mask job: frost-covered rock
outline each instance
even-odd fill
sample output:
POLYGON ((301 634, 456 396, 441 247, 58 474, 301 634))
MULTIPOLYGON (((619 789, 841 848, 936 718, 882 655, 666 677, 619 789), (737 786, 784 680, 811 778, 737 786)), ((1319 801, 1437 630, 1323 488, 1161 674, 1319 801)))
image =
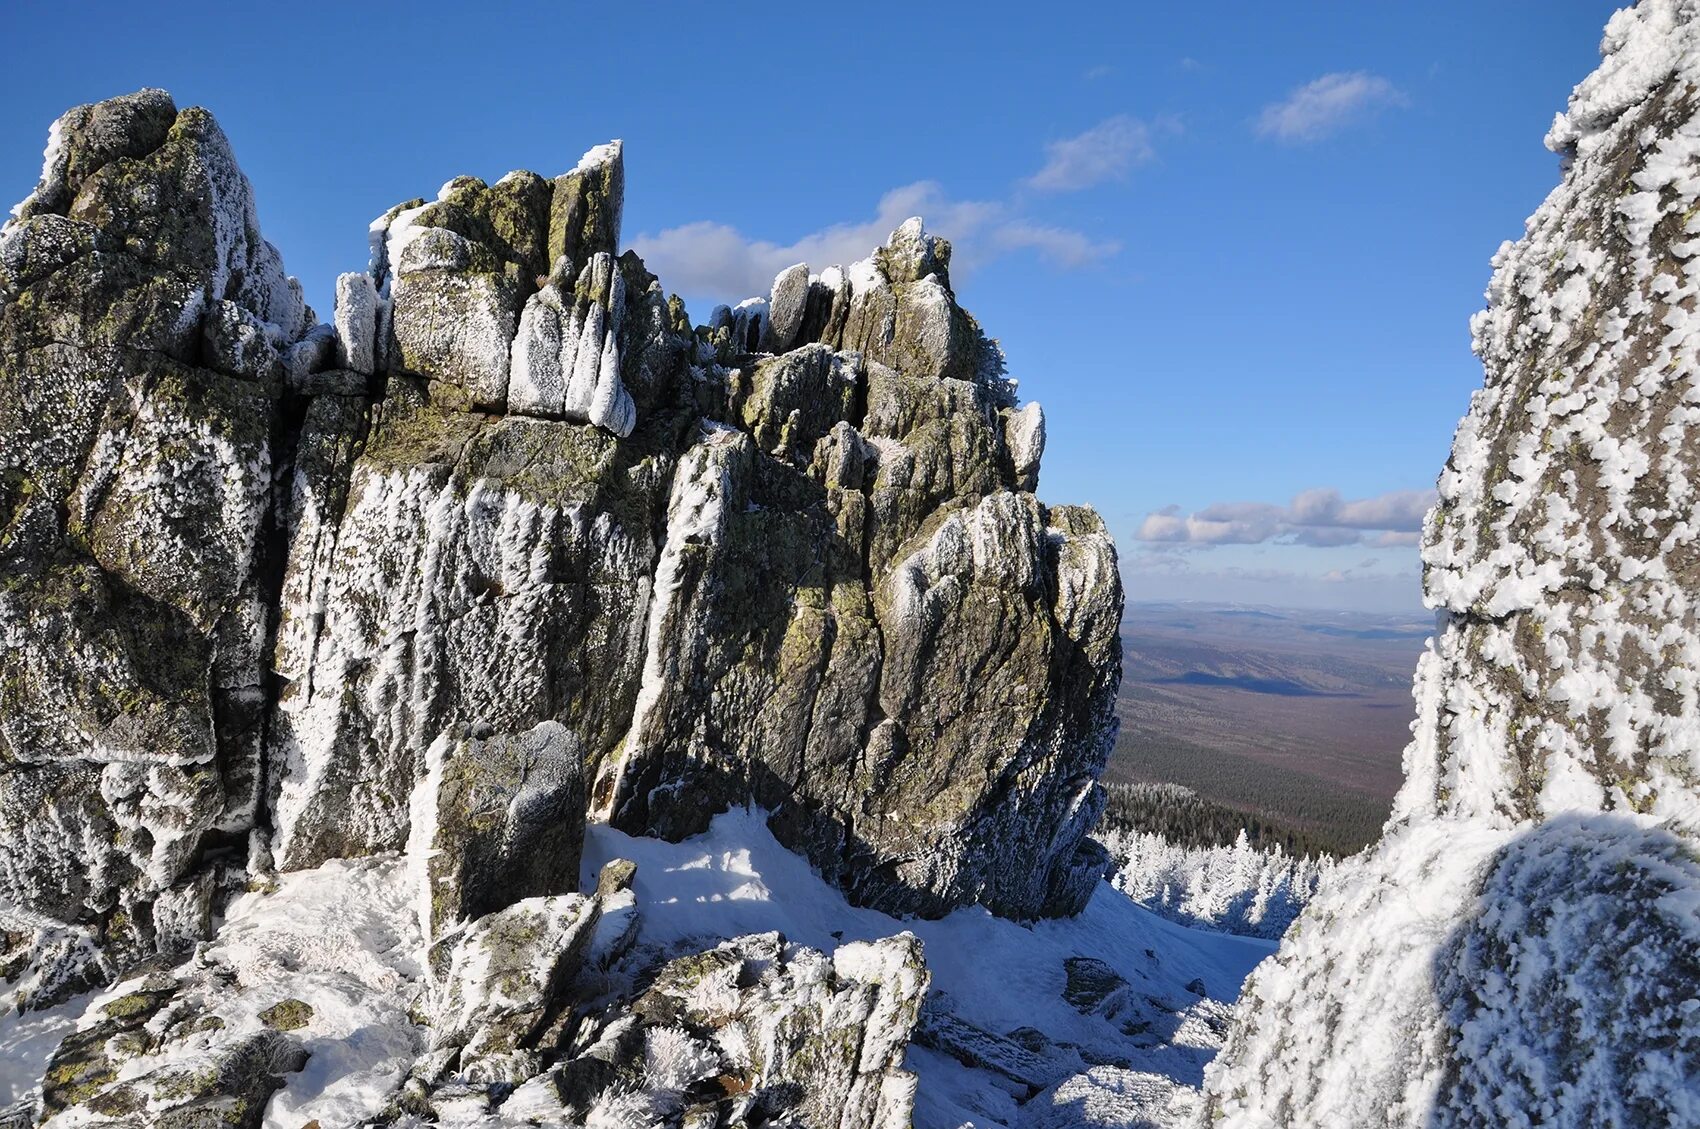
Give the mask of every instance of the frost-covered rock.
POLYGON ((571 260, 563 255, 553 276, 526 302, 514 342, 508 405, 511 412, 592 423, 620 437, 628 437, 636 425, 636 405, 621 379, 622 365, 619 344, 626 303, 624 275, 611 254, 598 251, 573 278, 571 260))
POLYGON ((377 370, 377 345, 379 302, 377 290, 370 275, 364 272, 348 272, 339 276, 336 285, 334 323, 336 338, 336 359, 339 367, 359 373, 370 374, 377 370))
POLYGON ((553 720, 578 737, 592 778, 591 809, 629 830, 688 836, 724 807, 754 799, 772 809, 781 834, 867 903, 934 914, 971 900, 1017 916, 1073 912, 1102 872, 1103 854, 1083 841, 1101 802, 1095 781, 1112 741, 1120 594, 1111 539, 1094 514, 1035 501, 1038 413, 1013 411, 992 345, 948 294, 948 245, 908 224, 870 261, 888 296, 929 294, 943 321, 895 321, 879 352, 909 371, 803 338, 814 284, 801 264, 774 291, 798 348, 767 356, 770 303, 747 304, 695 333, 634 255, 615 256, 619 152, 608 150, 551 186, 550 273, 531 279, 533 227, 478 217, 518 214, 538 184, 516 173, 490 189, 466 178, 447 185, 438 204, 403 206, 376 226, 377 259, 395 308, 391 378, 369 426, 345 412, 307 420, 302 450, 360 450, 342 486, 299 458, 295 494, 303 503, 286 574, 277 667, 289 681, 273 727, 279 863, 298 867, 349 852, 401 849, 423 749, 456 725, 512 733, 553 720), (406 263, 445 253, 443 270, 528 285, 500 370, 455 353, 489 382, 469 398, 464 380, 415 359, 459 345, 408 338, 406 263), (936 589, 924 607, 888 601, 914 571, 905 563, 940 522, 956 530, 972 506, 985 511, 987 561, 936 589), (973 668, 991 670, 1006 720, 965 708, 973 668), (911 360, 959 344, 972 361, 911 360), (495 406, 498 386, 508 414, 491 417, 466 409, 495 406))
POLYGON ((573 169, 554 179, 548 230, 547 260, 550 264, 564 258, 581 267, 598 253, 618 255, 624 191, 623 143, 615 140, 588 150, 573 169))
POLYGON ((119 965, 181 942, 185 890, 221 864, 201 848, 208 834, 243 834, 254 822, 262 725, 271 481, 281 420, 281 356, 305 337, 312 317, 256 222, 251 190, 217 124, 200 108, 180 111, 158 90, 69 110, 52 128, 40 183, 0 234, 0 662, 0 901, 97 935, 119 965))
MULTIPOLYGON (((274 850, 281 866, 303 866, 341 855, 401 849, 409 838, 409 795, 425 770, 423 752, 456 725, 512 734, 551 720, 570 728, 593 764, 619 744, 637 691, 654 553, 651 531, 664 504, 674 423, 661 417, 624 442, 588 425, 507 416, 493 419, 434 407, 394 378, 358 457, 297 467, 296 493, 309 516, 295 528, 283 590, 307 602, 285 604, 277 667, 288 680, 273 731, 278 816, 274 850)), ((352 453, 349 440, 310 433, 315 450, 352 453)), ((326 414, 326 426, 357 428, 358 421, 326 414)))
POLYGON ((656 971, 651 987, 634 1001, 582 1026, 578 1038, 588 1049, 555 1069, 555 1084, 568 1114, 592 1124, 613 1123, 616 1107, 638 1093, 647 1108, 708 1127, 751 1119, 846 1129, 897 1129, 910 1123, 916 1081, 902 1062, 929 980, 918 940, 907 934, 839 947, 832 955, 790 944, 777 933, 736 938, 705 951, 675 959, 656 971))
POLYGON ((406 868, 395 860, 364 860, 293 874, 244 895, 230 905, 219 936, 180 964, 129 977, 81 1004, 82 1015, 45 1064, 38 1110, 44 1123, 60 1129, 94 1124, 258 1126, 268 1124, 355 1125, 376 1114, 427 1044, 411 1013, 422 998, 418 932, 413 926, 406 868))
POLYGON ((411 851, 422 871, 420 919, 429 941, 453 930, 461 922, 486 915, 526 898, 575 892, 587 809, 582 746, 566 727, 548 720, 525 732, 476 739, 440 737, 427 754, 425 779, 418 785, 411 806, 411 851))
POLYGON ((1700 379, 1694 349, 1700 143, 1700 7, 1686 0, 1649 0, 1610 19, 1600 69, 1578 86, 1547 138, 1563 159, 1564 177, 1515 242, 1502 246, 1473 339, 1487 376, 1457 434, 1424 539, 1425 586, 1439 629, 1416 675, 1417 719, 1401 792, 1381 846, 1341 867, 1290 930, 1278 956, 1249 981, 1231 1041, 1211 1071, 1201 1125, 1364 1124, 1409 1126, 1700 1125, 1700 1044, 1691 1017, 1700 949, 1700 756, 1700 565, 1694 550, 1700 379))
POLYGON ((576 894, 525 899, 476 920, 453 948, 434 1022, 434 1048, 454 1048, 459 1058, 455 1068, 464 1074, 474 1070, 474 1061, 487 1060, 482 1072, 513 1073, 514 1077, 486 1079, 518 1081, 537 1073, 541 1065, 531 1056, 546 1025, 567 1001, 565 995, 591 946, 600 912, 599 901, 576 894))
MULTIPOLYGON (((146 91, 69 112, 53 128, 39 185, 0 232, 0 904, 12 1001, 44 1006, 152 960, 182 961, 247 887, 412 850, 408 898, 437 954, 517 899, 569 896, 585 814, 632 831, 685 837, 725 809, 760 801, 776 834, 862 903, 935 916, 971 902, 1020 918, 1077 912, 1102 871, 1103 853, 1085 837, 1102 803, 1096 781, 1113 740, 1120 589, 1111 539, 1095 514, 1036 501, 1037 412, 1017 409, 998 351, 950 292, 948 245, 912 222, 851 270, 787 270, 771 293, 696 328, 636 255, 618 248, 624 174, 619 143, 594 149, 564 177, 459 178, 375 222, 370 267, 338 279, 333 325, 318 325, 257 225, 251 191, 212 117, 146 91), (969 710, 969 684, 984 681, 987 707, 969 710)), ((608 952, 629 946, 634 907, 617 889, 608 952)), ((880 1101, 903 1106, 902 1079, 880 1101)))
POLYGON ((807 263, 798 263, 788 268, 775 277, 768 301, 767 339, 764 343, 764 352, 783 353, 792 347, 803 324, 810 290, 810 275, 807 263))

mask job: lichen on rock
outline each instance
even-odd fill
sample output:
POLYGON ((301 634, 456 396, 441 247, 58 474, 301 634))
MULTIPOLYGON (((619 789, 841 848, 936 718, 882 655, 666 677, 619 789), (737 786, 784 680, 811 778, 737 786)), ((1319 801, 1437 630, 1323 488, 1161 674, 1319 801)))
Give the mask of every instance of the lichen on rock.
POLYGON ((628 872, 591 897, 575 890, 586 820, 677 839, 734 805, 763 806, 775 835, 863 905, 935 916, 972 903, 1021 919, 1079 911, 1105 861, 1087 835, 1102 801, 1096 782, 1114 738, 1120 596, 1113 543, 1096 515, 1034 498, 1044 425, 1036 406, 1018 407, 999 352, 950 290, 949 244, 910 220, 861 264, 783 271, 771 292, 698 326, 620 239, 624 170, 620 143, 595 148, 565 176, 459 177, 373 222, 371 264, 338 278, 331 324, 320 326, 259 231, 251 191, 211 115, 145 91, 70 111, 54 125, 39 185, 0 232, 0 913, 16 1002, 39 1008, 109 980, 165 975, 145 1001, 85 1020, 62 1048, 48 1102, 59 1119, 243 1125, 343 1101, 284 1081, 311 1054, 322 1071, 368 1070, 394 1084, 393 1105, 361 1117, 483 1116, 499 1105, 604 1121, 637 1109, 701 1127, 749 1117, 856 1128, 906 1124, 915 1092, 902 1058, 928 979, 917 941, 901 937, 819 953, 767 936, 731 944, 738 970, 714 1015, 649 984, 618 997, 601 989, 630 973, 638 911, 628 872), (264 906, 299 914, 325 941, 316 949, 264 906), (369 1046, 348 1025, 371 1021, 391 1041, 369 1046))

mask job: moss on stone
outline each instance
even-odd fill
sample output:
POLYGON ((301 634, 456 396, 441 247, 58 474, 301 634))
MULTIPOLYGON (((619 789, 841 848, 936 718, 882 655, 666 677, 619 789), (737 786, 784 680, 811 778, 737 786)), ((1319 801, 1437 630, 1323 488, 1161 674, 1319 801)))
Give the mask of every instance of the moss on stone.
POLYGON ((258 1018, 269 1027, 279 1031, 293 1031, 306 1026, 312 1019, 314 1013, 312 1007, 303 1001, 295 998, 286 998, 259 1013, 258 1018))
POLYGON ((159 1011, 175 990, 157 991, 144 989, 123 996, 105 1005, 102 1010, 107 1017, 121 1023, 140 1023, 159 1011))

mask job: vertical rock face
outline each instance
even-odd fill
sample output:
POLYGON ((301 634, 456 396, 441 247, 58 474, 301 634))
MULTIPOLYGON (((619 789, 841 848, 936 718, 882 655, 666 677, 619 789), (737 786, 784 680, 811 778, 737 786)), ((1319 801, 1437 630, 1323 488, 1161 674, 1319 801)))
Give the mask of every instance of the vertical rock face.
POLYGON ((1487 309, 1472 326, 1487 378, 1459 429, 1424 540, 1425 587, 1440 624, 1417 675, 1418 718, 1406 756, 1407 778, 1382 845, 1349 865, 1248 984, 1232 1039, 1209 1076, 1209 1125, 1360 1124, 1426 1126, 1695 1124, 1700 1045, 1691 1014, 1700 953, 1700 635, 1695 518, 1700 461, 1696 234, 1700 225, 1700 6, 1653 0, 1611 18, 1599 70, 1578 87, 1547 139, 1564 160, 1564 180, 1529 222, 1524 237, 1497 254, 1487 309))
POLYGON ((621 152, 600 146, 564 178, 455 179, 432 204, 405 204, 374 224, 376 317, 338 314, 338 326, 373 324, 387 385, 367 413, 309 408, 302 451, 359 453, 350 464, 297 459, 294 522, 276 667, 286 681, 274 730, 275 858, 285 868, 402 846, 425 747, 456 725, 506 735, 557 722, 582 751, 593 811, 629 832, 689 836, 727 806, 754 801, 772 810, 775 830, 865 904, 932 915, 972 901, 1018 917, 1075 912, 1094 886, 1103 857, 1084 837, 1100 806, 1096 779, 1112 742, 1120 593, 1111 538, 1089 510, 1043 507, 1032 496, 1044 428, 1036 407, 1016 410, 998 351, 948 291, 949 245, 909 222, 874 257, 822 282, 801 265, 783 272, 761 318, 695 330, 633 254, 617 257, 621 152))
POLYGON ((568 896, 587 817, 637 833, 688 836, 731 804, 765 805, 776 833, 864 904, 931 915, 974 902, 1015 917, 1076 912, 1093 888, 1103 855, 1085 836, 1101 805, 1096 780, 1113 741, 1120 593, 1112 541, 1095 514, 1034 498, 1044 426, 1036 405, 1018 408, 998 350, 950 291, 949 245, 910 220, 864 263, 783 272, 773 294, 697 329, 619 238, 623 172, 619 143, 595 148, 566 176, 461 177, 373 223, 371 269, 338 278, 332 325, 318 325, 257 227, 250 189, 212 117, 146 91, 71 111, 53 126, 40 183, 0 234, 0 932, 38 957, 36 1002, 197 938, 233 888, 272 872, 415 847, 427 939, 526 899, 568 896))
POLYGON ((204 920, 209 887, 194 878, 255 825, 265 696, 266 574, 276 566, 267 538, 272 475, 286 441, 280 405, 286 362, 313 322, 297 284, 283 275, 278 255, 259 235, 250 191, 217 124, 202 109, 177 110, 166 93, 152 90, 67 112, 52 128, 40 183, 0 232, 0 909, 8 934, 54 922, 87 930, 121 962, 193 939, 174 935, 176 922, 204 920))

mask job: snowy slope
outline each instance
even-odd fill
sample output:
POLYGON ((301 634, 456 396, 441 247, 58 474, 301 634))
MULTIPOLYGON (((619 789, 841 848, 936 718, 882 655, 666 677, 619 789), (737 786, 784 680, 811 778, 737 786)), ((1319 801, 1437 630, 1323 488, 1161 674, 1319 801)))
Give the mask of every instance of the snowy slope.
MULTIPOLYGON (((1079 1050, 1052 1056, 1055 1082, 1026 1102, 1031 1089, 994 1070, 970 1068, 946 1051, 912 1044, 906 1066, 921 1076, 916 1112, 917 1129, 1092 1124, 1177 1124, 1192 1108, 1204 1066, 1219 1045, 1229 1006, 1249 970, 1273 948, 1268 942, 1187 929, 1143 910, 1105 882, 1079 917, 1021 925, 972 907, 938 920, 901 920, 854 906, 772 836, 760 811, 738 809, 718 817, 706 833, 677 844, 628 836, 598 824, 589 829, 583 866, 584 886, 593 889, 602 864, 619 857, 638 863, 634 891, 641 924, 638 945, 689 952, 728 937, 779 930, 790 941, 829 952, 849 942, 887 937, 907 929, 921 938, 933 980, 932 1002, 960 1021, 999 1036, 1024 1027, 1079 1050), (1160 1020, 1137 1037, 1121 1030, 1127 1015, 1084 1014, 1065 1000, 1065 959, 1099 959, 1137 989, 1139 1014, 1160 1020)), ((234 1026, 284 996, 305 1001, 313 1011, 298 1033, 311 1057, 270 1100, 266 1125, 294 1129, 316 1117, 324 1127, 350 1125, 379 1112, 425 1044, 427 1032, 409 1018, 423 991, 420 940, 404 859, 341 862, 282 876, 276 888, 242 896, 191 966, 232 972, 228 996, 216 1008, 234 1026)), ((6 1015, 0 1022, 0 1106, 24 1097, 41 1076, 59 1039, 137 986, 135 978, 50 1011, 6 1015)), ((187 1045, 169 1052, 187 1064, 200 1049, 187 1045)), ((149 1060, 147 1070, 169 1069, 173 1063, 149 1060)))
MULTIPOLYGON (((1054 1095, 1042 1094, 1023 1106, 1009 1093, 1013 1083, 995 1072, 970 1069, 945 1053, 912 1045, 908 1066, 922 1077, 916 1110, 917 1129, 952 1129, 970 1120, 977 1126, 1081 1123, 1090 1097, 1106 1125, 1126 1125, 1137 1095, 1172 1084, 1195 1089, 1219 1043, 1228 1008, 1250 970, 1274 948, 1271 942, 1195 930, 1161 919, 1103 882, 1079 917, 1019 924, 972 907, 938 920, 901 920, 854 906, 773 838, 760 811, 736 810, 717 817, 708 832, 678 844, 631 837, 601 825, 588 829, 584 867, 586 882, 613 857, 634 860, 643 941, 661 946, 777 929, 790 940, 826 950, 844 942, 879 938, 907 929, 923 940, 935 998, 942 996, 959 1019, 999 1035, 1024 1027, 1036 1028, 1053 1042, 1077 1044, 1090 1055, 1126 1064, 1096 1066, 1092 1077, 1057 1085, 1060 1122, 1045 1119, 1054 1095), (1082 1013, 1065 1001, 1065 960, 1074 956, 1100 959, 1136 987, 1146 1011, 1164 1016, 1144 1037, 1130 1036, 1104 1015, 1082 1013)), ((1176 1109, 1190 1108, 1183 1092, 1176 1109)))

